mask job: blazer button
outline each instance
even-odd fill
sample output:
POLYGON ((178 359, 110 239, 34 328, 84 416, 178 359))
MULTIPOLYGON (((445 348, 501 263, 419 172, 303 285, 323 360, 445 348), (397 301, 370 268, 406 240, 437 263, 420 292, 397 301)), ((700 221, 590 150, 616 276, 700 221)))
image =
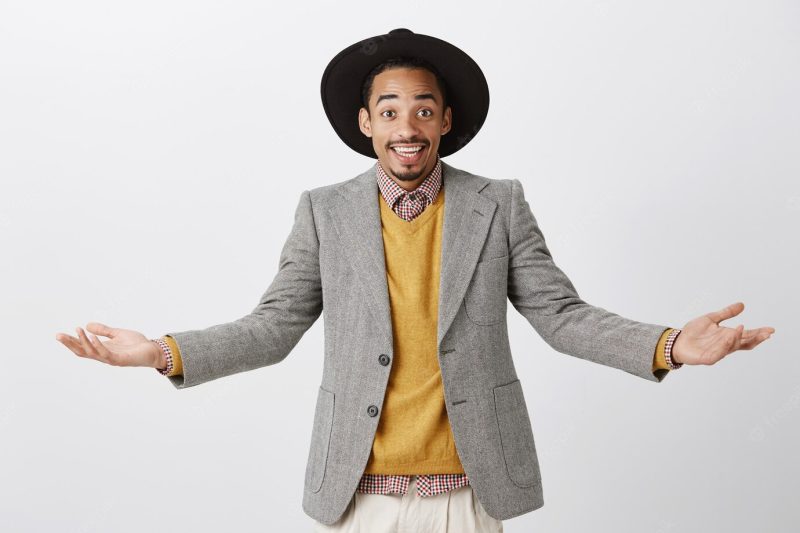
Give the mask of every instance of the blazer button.
POLYGON ((378 414, 378 410, 377 406, 374 405, 370 405, 367 409, 367 414, 368 412, 369 416, 374 417, 378 414))
POLYGON ((388 355, 386 354, 380 354, 379 357, 379 361, 381 365, 385 366, 389 364, 390 359, 388 355))

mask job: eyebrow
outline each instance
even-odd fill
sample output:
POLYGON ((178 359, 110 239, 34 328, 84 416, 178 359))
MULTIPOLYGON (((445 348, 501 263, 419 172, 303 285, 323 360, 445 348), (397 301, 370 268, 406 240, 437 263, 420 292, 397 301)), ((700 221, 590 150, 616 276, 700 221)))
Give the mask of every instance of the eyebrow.
MULTIPOLYGON (((433 100, 434 103, 438 103, 435 97, 431 92, 415 95, 414 100, 421 100, 428 99, 433 100)), ((389 93, 387 94, 381 94, 378 98, 376 103, 376 107, 382 100, 397 99, 398 95, 394 93, 389 93)))

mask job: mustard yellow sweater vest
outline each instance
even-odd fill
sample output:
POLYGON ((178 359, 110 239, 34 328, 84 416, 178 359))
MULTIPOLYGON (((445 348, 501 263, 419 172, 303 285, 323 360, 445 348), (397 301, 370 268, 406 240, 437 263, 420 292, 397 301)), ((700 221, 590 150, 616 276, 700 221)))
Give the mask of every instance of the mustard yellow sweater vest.
POLYGON ((393 212, 379 193, 379 199, 394 341, 392 369, 389 378, 381 415, 365 473, 380 474, 411 474, 464 473, 455 445, 445 406, 443 386, 437 354, 437 328, 441 243, 444 209, 444 186, 433 203, 428 206, 414 220, 406 221, 393 212))

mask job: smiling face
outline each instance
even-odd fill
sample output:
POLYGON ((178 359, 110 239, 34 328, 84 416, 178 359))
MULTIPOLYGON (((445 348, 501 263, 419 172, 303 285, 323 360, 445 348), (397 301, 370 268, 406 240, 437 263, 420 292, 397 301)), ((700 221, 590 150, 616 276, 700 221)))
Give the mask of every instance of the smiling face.
POLYGON ((451 130, 451 108, 442 109, 442 96, 433 73, 423 68, 392 67, 374 77, 368 104, 370 113, 363 106, 359 111, 359 127, 366 136, 371 137, 374 150, 382 167, 395 182, 406 190, 413 190, 434 169, 441 136, 451 130))

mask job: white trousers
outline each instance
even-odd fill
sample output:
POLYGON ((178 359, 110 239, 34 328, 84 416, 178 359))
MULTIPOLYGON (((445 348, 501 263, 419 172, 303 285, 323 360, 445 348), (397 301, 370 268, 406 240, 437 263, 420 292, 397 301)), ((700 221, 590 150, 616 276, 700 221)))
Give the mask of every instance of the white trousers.
POLYGON ((355 492, 346 510, 340 519, 330 526, 314 520, 314 533, 363 533, 503 533, 502 521, 488 515, 474 493, 470 484, 434 496, 420 497, 416 495, 416 484, 417 476, 412 476, 406 495, 394 493, 384 495, 355 492))

